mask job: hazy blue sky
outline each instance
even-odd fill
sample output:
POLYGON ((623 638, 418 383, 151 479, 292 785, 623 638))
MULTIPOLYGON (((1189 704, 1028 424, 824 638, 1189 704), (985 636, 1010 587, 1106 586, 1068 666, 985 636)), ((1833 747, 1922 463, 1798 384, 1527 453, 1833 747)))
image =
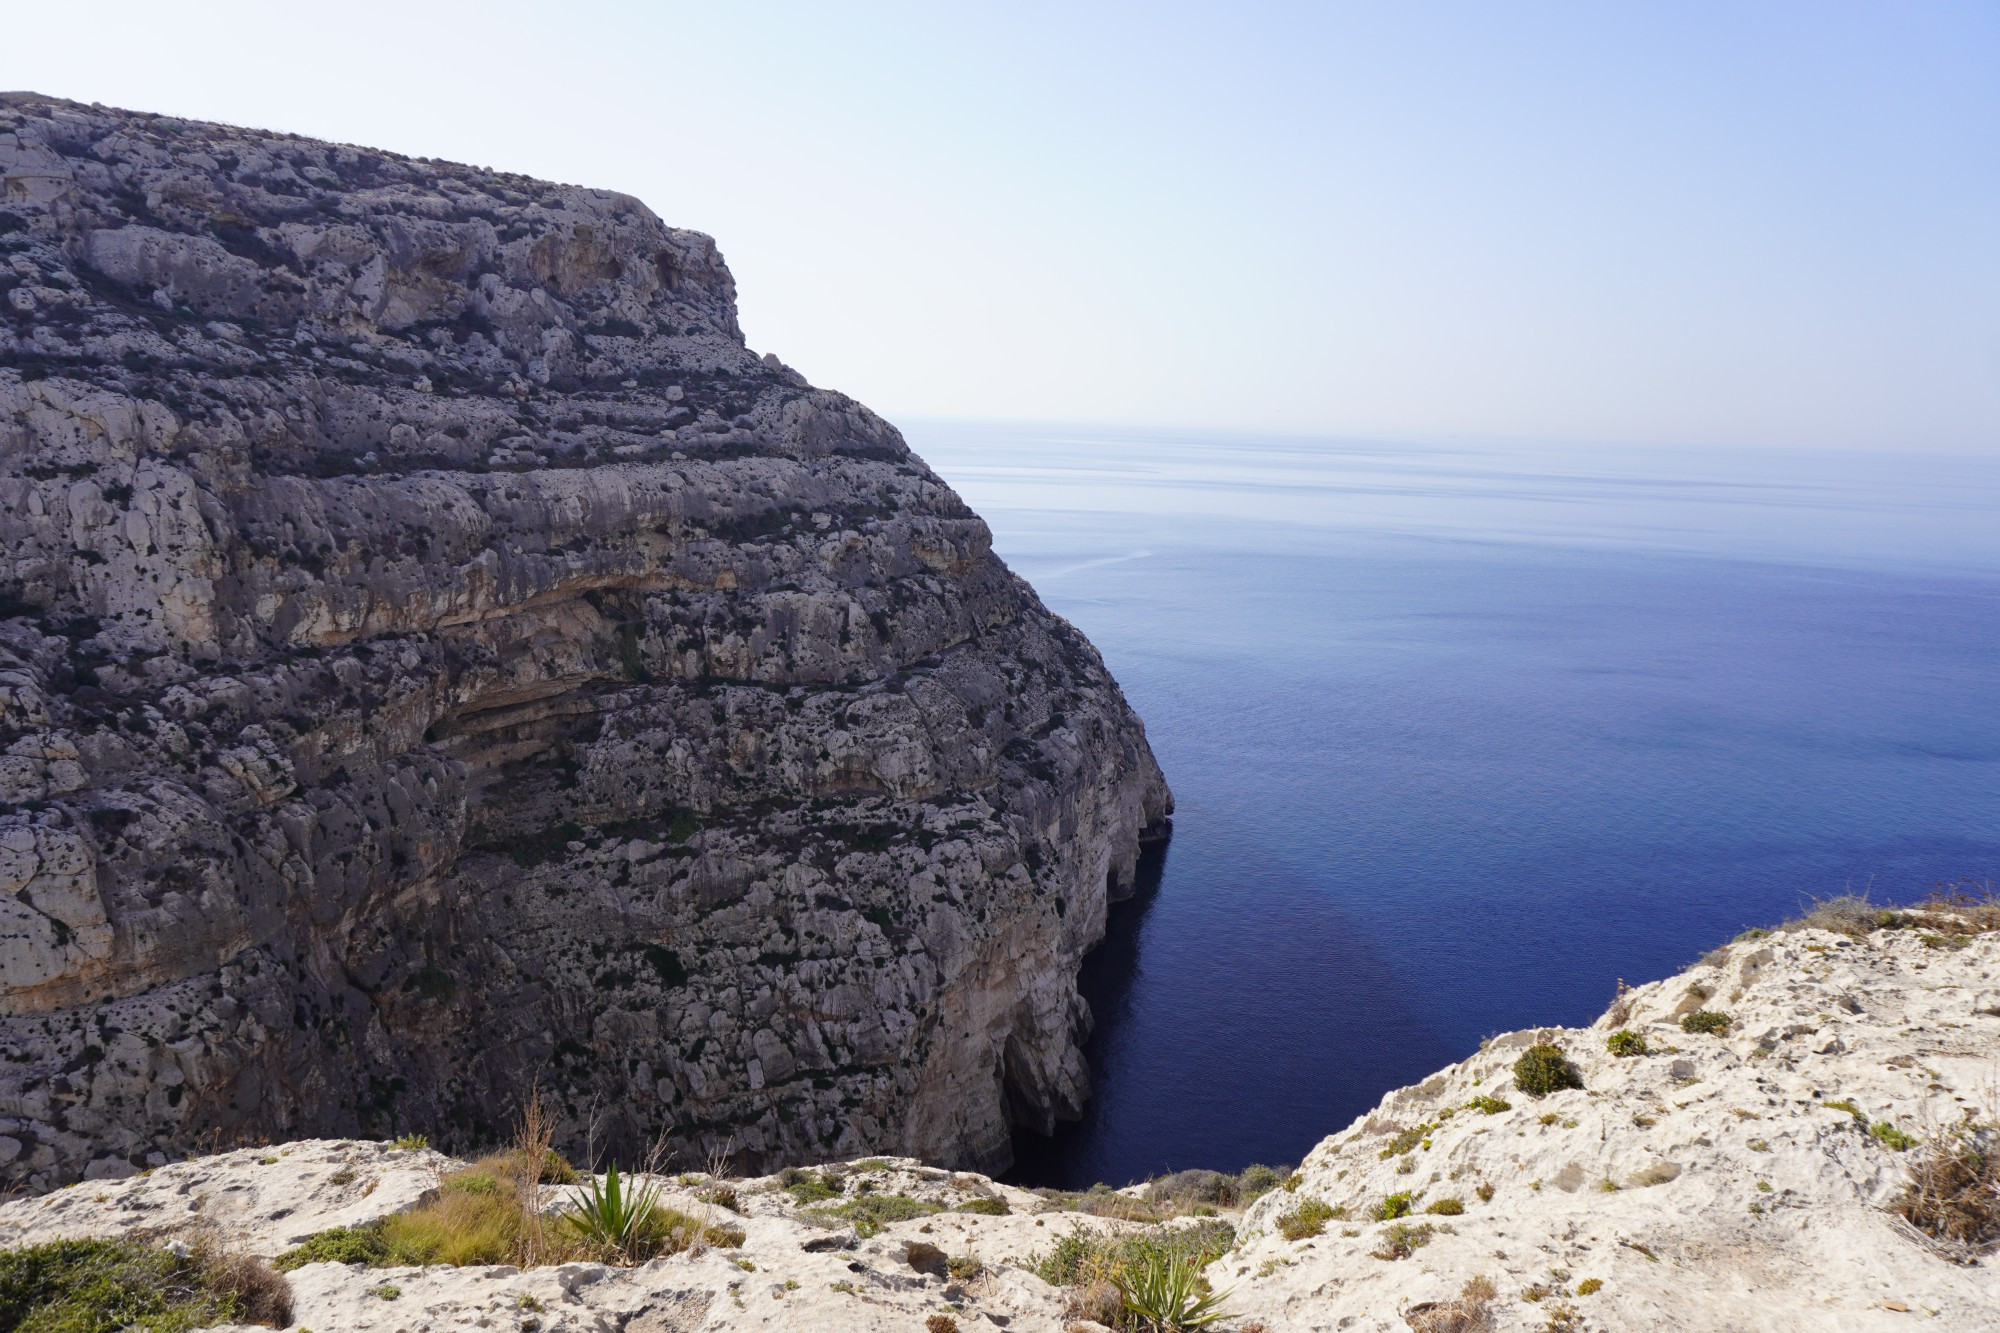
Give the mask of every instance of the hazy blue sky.
POLYGON ((750 343, 889 413, 1072 419, 1369 433, 1933 448, 2000 448, 2000 4, 1977 2, 1296 4, 375 3, 10 3, 0 38, 0 86, 265 126, 623 189, 674 223, 715 233, 736 274, 750 343))

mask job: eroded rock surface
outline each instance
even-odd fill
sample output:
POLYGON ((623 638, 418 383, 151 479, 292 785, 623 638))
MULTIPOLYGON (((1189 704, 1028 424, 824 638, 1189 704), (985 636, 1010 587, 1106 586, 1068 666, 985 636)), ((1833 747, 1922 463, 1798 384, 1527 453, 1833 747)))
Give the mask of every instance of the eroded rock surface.
MULTIPOLYGON (((2000 1264, 1991 1247, 1940 1247, 1892 1212, 1929 1132, 1994 1121, 2000 1029, 2000 932, 1966 939, 1887 929, 1859 939, 1807 929, 1732 945, 1683 975, 1638 988, 1593 1027, 1507 1033, 1467 1060, 1387 1095, 1376 1109, 1316 1146, 1289 1185, 1215 1221, 1188 1215, 1149 1225, 1078 1211, 1094 1198, 1029 1191, 905 1159, 852 1161, 799 1175, 837 1184, 808 1194, 782 1176, 718 1183, 703 1173, 653 1178, 675 1208, 743 1232, 742 1245, 673 1255, 630 1268, 590 1264, 393 1268, 315 1262, 292 1271, 295 1328, 615 1330, 913 1330, 942 1315, 964 1330, 1052 1333, 1102 1329, 1087 1282, 1050 1286, 1042 1262, 1068 1240, 1234 1225, 1204 1277, 1222 1293, 1227 1333, 1576 1333, 1580 1330, 2000 1330, 2000 1264), (1585 1085, 1536 1099, 1514 1087, 1513 1064, 1537 1041, 1562 1046, 1585 1085), (1704 1007, 1731 1017, 1723 1033, 1683 1032, 1679 1019, 1704 1007), (860 1207, 892 1198, 907 1204, 879 1228, 856 1223, 860 1207), (1614 1055, 1605 1044, 1616 1030, 1643 1038, 1645 1054, 1614 1055), (1401 1195, 1405 1216, 1375 1215, 1401 1195), (1468 1281, 1487 1294, 1466 1305, 1468 1281)), ((202 1230, 243 1253, 273 1256, 325 1227, 357 1225, 411 1206, 453 1164, 436 1154, 375 1143, 316 1141, 231 1153, 0 1205, 0 1247, 78 1236, 169 1237, 202 1230)), ((572 1190, 552 1188, 544 1206, 559 1209, 572 1190)))
POLYGON ((539 1079, 573 1144, 638 1145, 663 1132, 692 1161, 723 1154, 746 1166, 881 1150, 989 1167, 1006 1160, 1008 1125, 1074 1114, 1086 1091, 1076 967, 1172 803, 1139 724, 1094 650, 992 554, 987 527, 870 411, 745 348, 716 246, 618 194, 273 134, 7 94, 0 96, 0 990, 0 1183, 36 1186, 129 1172, 216 1140, 423 1129, 490 1138, 539 1079))

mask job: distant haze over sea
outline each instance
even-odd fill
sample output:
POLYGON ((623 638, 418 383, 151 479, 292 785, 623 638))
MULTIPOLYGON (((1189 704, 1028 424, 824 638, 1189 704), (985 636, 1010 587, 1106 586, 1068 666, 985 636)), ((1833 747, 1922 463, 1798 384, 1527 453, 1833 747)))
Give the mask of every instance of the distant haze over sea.
POLYGON ((1180 805, 1156 888, 1114 912, 1110 937, 1085 974, 1100 1024, 1091 1045, 1097 1093, 1086 1120, 1049 1142, 1022 1137, 1020 1177, 1033 1183, 1122 1182, 1166 1169, 1292 1161, 1396 1086, 1417 1081, 1498 1030, 1593 1019, 1617 985, 1670 973, 1743 928, 1793 915, 1808 898, 1855 890, 1901 900, 1943 881, 2000 879, 2000 463, 1984 457, 1496 445, 1415 445, 905 421, 910 442, 992 525, 1000 554, 1098 645, 1144 719, 1180 805))

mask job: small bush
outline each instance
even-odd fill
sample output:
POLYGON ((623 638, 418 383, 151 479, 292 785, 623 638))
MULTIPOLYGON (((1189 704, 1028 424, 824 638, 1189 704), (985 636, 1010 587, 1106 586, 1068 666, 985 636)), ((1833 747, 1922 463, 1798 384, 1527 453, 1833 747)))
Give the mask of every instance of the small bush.
POLYGON ((398 1149, 412 1151, 428 1149, 429 1141, 426 1135, 415 1133, 409 1133, 400 1136, 393 1141, 393 1146, 398 1149))
POLYGON ((959 1325, 953 1316, 939 1313, 928 1316, 925 1323, 926 1333, 958 1333, 959 1325))
POLYGON ((1413 1197, 1409 1191, 1389 1194, 1374 1210, 1375 1220, 1388 1221, 1407 1216, 1412 1211, 1413 1197))
POLYGON ((1428 1244, 1436 1230, 1433 1225, 1426 1223, 1415 1227, 1399 1222, 1389 1226, 1382 1235, 1382 1248, 1371 1252, 1372 1257, 1387 1260, 1396 1260, 1410 1257, 1414 1250, 1428 1244))
MULTIPOLYGON (((279 1255, 273 1262, 279 1271, 290 1271, 309 1263, 328 1262, 369 1266, 387 1266, 397 1262, 398 1258, 383 1233, 380 1221, 356 1227, 339 1227, 315 1233, 298 1246, 279 1255)), ((404 1260, 413 1264, 421 1261, 412 1254, 404 1260)))
POLYGON ((1612 1055, 1622 1058, 1631 1058, 1649 1054, 1649 1048, 1643 1036, 1628 1030, 1621 1030, 1611 1033, 1606 1039, 1606 1048, 1612 1055))
POLYGON ((1467 1104, 1469 1109, 1475 1109, 1486 1115, 1497 1114, 1511 1109, 1511 1103, 1496 1096, 1482 1094, 1471 1099, 1467 1104))
POLYGON ((1283 1238, 1289 1241, 1296 1241, 1321 1234, 1327 1222, 1341 1216, 1342 1211, 1314 1196, 1302 1200, 1291 1210, 1281 1214, 1275 1220, 1275 1225, 1283 1238))
POLYGON ((1423 1209, 1426 1214, 1451 1216, 1462 1215, 1465 1211, 1464 1205, 1460 1199, 1453 1197, 1447 1197, 1433 1201, 1423 1209))
POLYGON ((1698 1010, 1685 1015, 1680 1021, 1680 1027, 1685 1033, 1721 1035, 1728 1032, 1733 1023, 1729 1014, 1712 1010, 1698 1010))
POLYGON ((142 1328, 151 1333, 180 1333, 221 1323, 246 1322, 278 1327, 291 1321, 291 1293, 285 1280, 260 1261, 226 1254, 199 1244, 184 1254, 134 1241, 69 1240, 0 1252, 0 1329, 25 1333, 114 1333, 118 1330, 142 1328))
POLYGON ((840 1177, 831 1173, 818 1173, 795 1171, 788 1171, 779 1178, 786 1191, 798 1205, 807 1206, 840 1197, 844 1191, 844 1183, 840 1177))
POLYGON ((1489 1183, 1483 1182, 1475 1188, 1475 1195, 1483 1202, 1490 1202, 1494 1195, 1495 1187, 1489 1183))
POLYGON ((1560 1047, 1551 1043, 1538 1043, 1528 1048, 1513 1066, 1515 1086, 1531 1096, 1541 1097, 1562 1089, 1582 1089, 1583 1083, 1579 1073, 1560 1047))
POLYGON ((1433 1123, 1425 1122, 1401 1131, 1377 1154, 1383 1161, 1395 1156, 1407 1154, 1424 1143, 1427 1137, 1436 1127, 1433 1123))
POLYGON ((1291 1173, 1286 1168, 1277 1168, 1261 1164, 1253 1164, 1239 1173, 1236 1179, 1238 1205, 1246 1205, 1282 1186, 1291 1173))
POLYGON ((962 1213, 990 1216, 1010 1216, 1011 1209, 1004 1199, 997 1197, 979 1197, 967 1201, 956 1206, 952 1211, 962 1213))
POLYGON ((1603 1283, 1601 1279, 1589 1278, 1578 1283, 1575 1289, 1575 1293, 1578 1297, 1591 1295, 1602 1289, 1603 1283))

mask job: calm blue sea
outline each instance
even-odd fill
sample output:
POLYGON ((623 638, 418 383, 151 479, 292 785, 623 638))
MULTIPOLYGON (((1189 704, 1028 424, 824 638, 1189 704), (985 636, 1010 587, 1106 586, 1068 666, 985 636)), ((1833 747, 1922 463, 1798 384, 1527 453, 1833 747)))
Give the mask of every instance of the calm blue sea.
POLYGON ((1097 644, 1141 715, 1180 804, 1157 884, 1114 912, 1109 939, 1087 964, 1096 1094, 1086 1118, 1051 1140, 1022 1136, 1017 1176, 1033 1184, 1121 1183, 1167 1169, 1291 1162, 1390 1090, 1474 1050, 1484 1034, 1535 1024, 1588 1022, 1612 999, 1617 981, 1662 977, 1747 925, 1785 918, 1812 897, 1857 890, 1902 900, 1947 880, 2000 880, 2000 459, 1529 446, 1447 447, 917 421, 910 442, 991 523, 1001 555, 1097 644))

